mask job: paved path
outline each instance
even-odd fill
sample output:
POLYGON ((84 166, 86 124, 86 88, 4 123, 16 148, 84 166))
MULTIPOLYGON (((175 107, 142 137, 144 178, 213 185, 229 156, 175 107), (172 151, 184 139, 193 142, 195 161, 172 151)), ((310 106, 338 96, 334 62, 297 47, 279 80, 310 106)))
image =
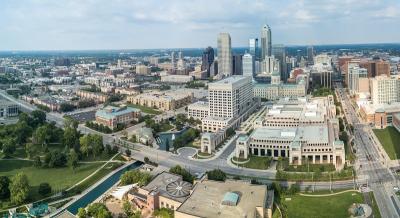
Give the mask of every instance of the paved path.
POLYGON ((344 190, 346 191, 335 192, 337 193, 323 194, 308 194, 300 193, 298 194, 302 196, 313 197, 322 197, 333 196, 349 192, 356 192, 360 193, 359 192, 358 190, 344 190))

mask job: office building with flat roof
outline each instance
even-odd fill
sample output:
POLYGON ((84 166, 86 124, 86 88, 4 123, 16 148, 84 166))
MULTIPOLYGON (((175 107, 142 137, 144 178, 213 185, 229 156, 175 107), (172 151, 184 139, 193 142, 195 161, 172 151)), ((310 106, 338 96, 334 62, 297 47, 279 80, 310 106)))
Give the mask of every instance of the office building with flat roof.
POLYGON ((95 115, 96 121, 96 123, 102 124, 111 128, 112 129, 114 129, 118 124, 129 125, 134 121, 137 121, 139 118, 141 113, 139 109, 128 107, 120 107, 108 106, 104 108, 97 111, 95 115))
POLYGON ((218 51, 217 49, 218 57, 218 72, 226 77, 230 76, 233 72, 232 66, 232 62, 233 64, 232 57, 231 38, 229 34, 230 33, 220 33, 218 37, 218 51))

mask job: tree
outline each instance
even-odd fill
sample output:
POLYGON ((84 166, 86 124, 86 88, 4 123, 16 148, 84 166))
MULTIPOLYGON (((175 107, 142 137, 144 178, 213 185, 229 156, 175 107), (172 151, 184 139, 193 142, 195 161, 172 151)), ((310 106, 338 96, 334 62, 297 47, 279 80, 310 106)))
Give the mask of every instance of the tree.
POLYGON ((27 140, 32 134, 33 129, 29 126, 27 122, 23 121, 19 121, 15 126, 14 130, 14 134, 16 141, 17 144, 21 145, 27 141, 27 140))
POLYGON ((87 217, 87 213, 85 209, 83 208, 79 208, 78 211, 78 215, 77 213, 78 218, 86 218, 87 217))
POLYGON ((121 185, 126 185, 138 183, 139 186, 142 186, 147 184, 151 181, 151 177, 152 178, 150 174, 146 172, 142 172, 138 170, 131 170, 133 171, 128 171, 123 174, 120 179, 121 181, 121 185))
POLYGON ((67 126, 64 131, 62 141, 64 146, 75 149, 75 151, 79 151, 80 144, 79 141, 79 133, 75 128, 71 126, 67 126))
POLYGON ((219 169, 215 169, 211 171, 209 171, 207 172, 207 176, 209 180, 221 181, 225 181, 226 177, 225 171, 224 173, 223 171, 219 169))
POLYGON ((0 176, 0 199, 8 199, 10 196, 10 191, 9 187, 10 181, 8 177, 4 176, 0 176))
POLYGON ((93 152, 94 156, 100 155, 104 149, 103 141, 103 137, 100 135, 95 134, 90 136, 91 140, 92 145, 91 145, 93 152))
POLYGON ((49 153, 50 154, 50 158, 49 160, 46 153, 45 160, 45 162, 47 162, 48 167, 52 168, 55 167, 63 167, 65 166, 67 162, 67 158, 65 154, 66 153, 62 153, 56 150, 49 153))
POLYGON ((33 137, 35 140, 35 142, 42 145, 43 148, 45 143, 46 145, 46 140, 47 142, 50 136, 49 131, 49 130, 46 124, 42 126, 38 127, 35 132, 34 131, 33 137))
POLYGON ((34 166, 37 167, 37 168, 42 166, 42 164, 40 156, 35 156, 34 161, 34 166))
POLYGON ((7 157, 8 157, 13 154, 16 151, 15 140, 12 138, 9 137, 5 139, 2 142, 2 148, 3 154, 7 157))
POLYGON ((10 186, 11 202, 18 205, 21 204, 27 200, 29 193, 29 184, 28 179, 26 175, 22 173, 17 173, 12 179, 10 186))
POLYGON ((154 217, 159 218, 173 218, 174 216, 174 211, 168 208, 162 208, 154 210, 153 215, 154 217))
POLYGON ((39 186, 38 193, 43 196, 45 196, 51 193, 52 189, 50 185, 51 184, 45 183, 41 183, 39 186))
POLYGON ((67 112, 72 111, 75 109, 75 106, 71 104, 64 102, 65 103, 61 103, 60 106, 59 111, 63 112, 67 112))
POLYGON ((183 180, 188 182, 193 183, 194 177, 193 175, 192 175, 187 171, 179 165, 175 165, 177 166, 170 168, 169 172, 172 173, 179 175, 181 175, 183 180))
POLYGON ((89 134, 89 135, 82 136, 80 139, 80 150, 82 153, 83 154, 87 156, 88 158, 90 151, 91 153, 91 146, 89 134))
POLYGON ((33 110, 31 114, 33 127, 34 125, 35 127, 43 124, 44 124, 46 120, 46 113, 40 110, 33 110))
POLYGON ((68 154, 68 159, 67 161, 68 165, 74 172, 77 167, 78 165, 78 158, 79 160, 78 154, 74 151, 76 150, 71 149, 69 155, 68 154))
POLYGON ((130 157, 131 155, 131 150, 130 149, 126 149, 125 152, 126 156, 130 157))
POLYGON ((110 213, 105 205, 101 203, 94 203, 90 205, 89 205, 87 209, 87 215, 91 217, 100 218, 110 218, 112 217, 111 213, 110 213))
POLYGON ((125 215, 127 215, 125 216, 129 218, 130 217, 134 214, 134 212, 132 208, 132 205, 128 202, 130 201, 124 200, 123 205, 123 209, 125 215))

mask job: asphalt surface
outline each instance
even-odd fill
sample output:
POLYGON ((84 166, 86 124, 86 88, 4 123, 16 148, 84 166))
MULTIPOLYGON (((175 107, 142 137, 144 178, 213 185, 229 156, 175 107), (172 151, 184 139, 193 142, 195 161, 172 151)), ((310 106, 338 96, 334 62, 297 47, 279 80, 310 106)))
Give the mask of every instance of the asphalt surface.
POLYGON ((337 84, 338 100, 341 101, 345 116, 349 123, 354 126, 354 142, 356 150, 356 159, 355 168, 359 185, 366 184, 373 192, 382 217, 400 217, 400 212, 395 208, 398 208, 398 199, 393 190, 393 186, 397 184, 396 178, 387 166, 385 166, 385 161, 371 139, 370 130, 370 126, 361 122, 355 110, 351 104, 351 102, 341 85, 342 84, 337 84))

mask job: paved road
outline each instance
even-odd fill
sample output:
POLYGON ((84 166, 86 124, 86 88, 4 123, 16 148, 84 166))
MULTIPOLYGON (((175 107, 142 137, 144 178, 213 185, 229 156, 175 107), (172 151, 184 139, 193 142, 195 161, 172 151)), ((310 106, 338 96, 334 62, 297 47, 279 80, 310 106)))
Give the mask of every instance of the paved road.
POLYGON ((374 193, 376 201, 379 207, 382 217, 400 217, 396 209, 397 205, 396 201, 392 201, 392 197, 397 198, 393 192, 393 185, 397 182, 392 172, 385 166, 385 162, 380 155, 380 153, 374 145, 374 142, 371 140, 372 136, 370 135, 369 126, 361 122, 356 112, 351 104, 351 102, 341 85, 342 84, 337 84, 338 98, 341 102, 346 118, 354 127, 354 141, 356 149, 356 157, 355 169, 357 173, 358 180, 366 181, 366 182, 374 193))

